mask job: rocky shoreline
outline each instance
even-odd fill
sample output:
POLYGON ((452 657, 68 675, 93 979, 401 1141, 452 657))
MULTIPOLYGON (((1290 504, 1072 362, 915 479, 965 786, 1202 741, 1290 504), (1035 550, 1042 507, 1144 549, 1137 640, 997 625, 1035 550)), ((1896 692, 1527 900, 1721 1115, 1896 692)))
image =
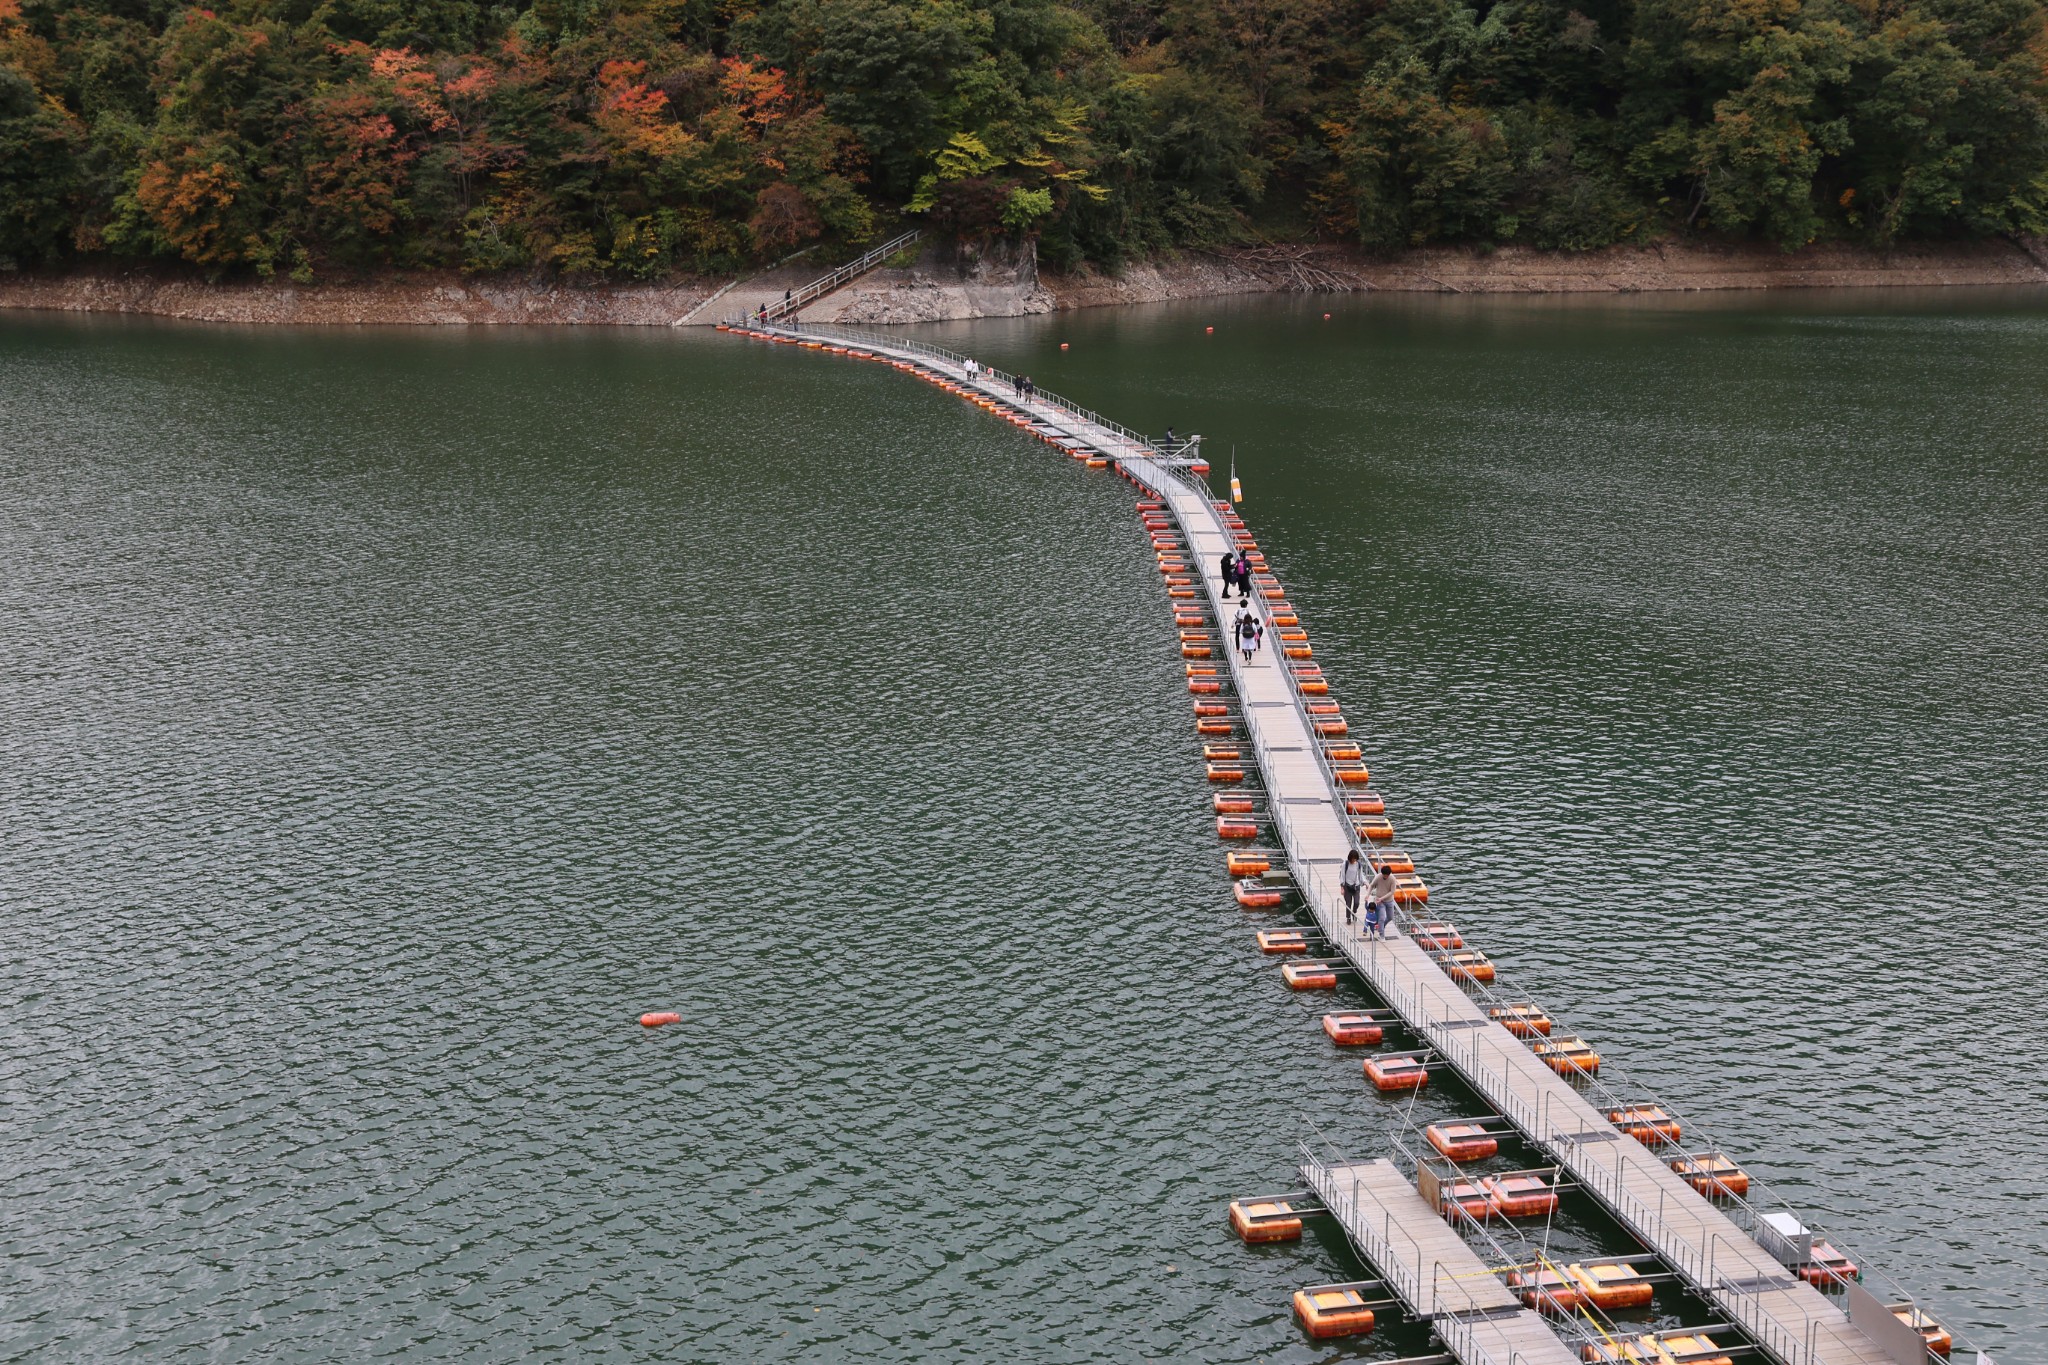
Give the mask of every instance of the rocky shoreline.
MULTIPOLYGON (((1336 246, 1274 246, 1188 253, 1134 264, 1118 274, 1040 272, 1031 252, 928 255, 909 267, 880 270, 806 310, 807 319, 888 324, 1036 314, 1077 308, 1274 292, 1606 293, 1838 287, 2048 285, 2048 247, 2038 240, 2018 239, 1869 248, 1830 244, 1788 253, 1767 246, 1686 242, 1567 254, 1522 248, 1424 250, 1383 258, 1336 246)), ((786 270, 745 280, 693 279, 645 285, 577 285, 546 279, 411 276, 303 285, 286 282, 220 282, 137 270, 59 275, 0 273, 0 308, 134 314, 248 325, 701 325, 775 297, 811 272, 786 270)))

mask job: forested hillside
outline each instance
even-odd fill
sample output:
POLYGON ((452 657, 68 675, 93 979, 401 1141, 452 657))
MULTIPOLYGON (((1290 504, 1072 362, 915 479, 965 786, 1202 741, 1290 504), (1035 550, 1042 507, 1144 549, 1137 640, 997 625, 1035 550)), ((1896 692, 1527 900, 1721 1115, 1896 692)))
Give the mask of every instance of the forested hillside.
POLYGON ((2048 226, 2048 0, 805 0, 224 0, 214 9, 157 0, 0 0, 0 256, 22 265, 153 259, 304 279, 367 267, 525 269, 630 278, 738 267, 814 242, 857 242, 904 217, 959 237, 1034 236, 1045 260, 1108 263, 1174 246, 1313 237, 1387 249, 1439 241, 1514 242, 1574 250, 1686 230, 1800 243, 2041 231, 2048 226))

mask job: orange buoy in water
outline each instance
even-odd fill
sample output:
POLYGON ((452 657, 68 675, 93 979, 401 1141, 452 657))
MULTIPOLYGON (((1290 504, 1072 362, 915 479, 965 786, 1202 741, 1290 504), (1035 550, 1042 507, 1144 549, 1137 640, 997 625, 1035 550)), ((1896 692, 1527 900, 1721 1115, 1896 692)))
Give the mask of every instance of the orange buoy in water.
POLYGON ((1420 1059, 1412 1056, 1368 1057, 1364 1063, 1364 1074, 1382 1093, 1418 1089, 1426 1084, 1428 1076, 1426 1067, 1420 1059))
POLYGON ((1499 1215, 1509 1218, 1542 1217, 1555 1212, 1559 1204, 1559 1198, 1553 1186, 1541 1177, 1517 1175, 1483 1177, 1480 1183, 1499 1215))
POLYGON ((1353 815, 1380 815, 1385 813, 1385 804, 1383 795, 1375 790, 1369 789, 1361 792, 1350 793, 1345 796, 1346 813, 1353 815))
POLYGON ((1304 1331, 1312 1338, 1320 1340, 1368 1334, 1373 1330, 1376 1322, 1375 1314, 1359 1291, 1347 1288, 1298 1289, 1292 1297, 1293 1310, 1304 1331))
POLYGON ((1229 720, 1215 717, 1198 717, 1196 724, 1197 733, 1204 735, 1229 736, 1233 733, 1233 725, 1229 720))
POLYGON ((1638 1106, 1625 1109, 1606 1111, 1606 1118, 1626 1135, 1637 1139, 1647 1145, 1656 1145, 1662 1142, 1677 1142, 1682 1134, 1681 1124, 1658 1106, 1638 1106))
POLYGON ((1488 1013, 1489 1017, 1499 1022, 1514 1036, 1524 1038, 1547 1036, 1552 1032, 1552 1022, 1542 1010, 1532 1004, 1523 1003, 1489 1008, 1488 1013))
POLYGON ((1600 1066, 1600 1056, 1584 1041, 1575 1037, 1564 1037, 1531 1043, 1534 1053, 1560 1076, 1597 1074, 1600 1066))
POLYGON ((1230 481, 1232 501, 1241 503, 1243 499, 1243 494, 1241 482, 1238 477, 1233 476, 1230 481))
POLYGON ((1237 760, 1242 756, 1241 746, 1210 743, 1205 743, 1202 748, 1205 761, 1217 762, 1237 760))
POLYGON ((1272 860, 1270 852, 1263 850, 1244 850, 1227 853, 1226 870, 1233 878, 1247 878, 1258 877, 1271 870, 1272 860))
POLYGON ((1498 1153, 1498 1140, 1481 1125, 1469 1123, 1436 1123, 1425 1128, 1425 1139, 1442 1155, 1453 1162, 1465 1162, 1485 1159, 1498 1153))
POLYGON ((1436 956, 1438 963, 1454 980, 1482 983, 1492 981, 1495 977, 1495 968, 1483 953, 1473 950, 1453 952, 1436 956))
POLYGON ((1507 1282, 1509 1289, 1518 1293, 1527 1307, 1545 1312, 1572 1313, 1585 1306, 1586 1301, 1576 1281, 1569 1278, 1564 1271, 1549 1265, 1516 1267, 1509 1272, 1507 1282))
POLYGON ((1690 1157, 1672 1161, 1669 1167, 1703 1195, 1711 1199, 1731 1196, 1738 1197, 1747 1193, 1751 1178, 1733 1161, 1719 1152, 1695 1158, 1690 1157))
POLYGON ((653 1028, 680 1023, 682 1018, 681 1014, 676 1012, 651 1012, 642 1014, 639 1018, 639 1023, 646 1028, 653 1028))
POLYGON ((1221 791, 1214 795, 1212 802, 1215 812, 1221 814, 1249 814, 1254 810, 1255 804, 1251 795, 1243 792, 1221 791))
POLYGON ((1384 1034, 1383 1026, 1369 1015, 1354 1013, 1338 1013, 1323 1016, 1321 1022, 1323 1030, 1333 1043, 1339 1046, 1355 1046, 1376 1044, 1382 1041, 1384 1034))
POLYGON ((1811 1260, 1794 1267, 1794 1271, 1819 1289, 1860 1279, 1860 1269, 1829 1242, 1816 1238, 1812 1243, 1811 1260))
POLYGON ((1212 701, 1197 701, 1192 704, 1196 718, 1227 716, 1229 710, 1228 706, 1222 702, 1212 701))
MULTIPOLYGON (((1396 875, 1414 873, 1414 865, 1411 857, 1404 850, 1389 846, 1369 850, 1366 855, 1368 863, 1378 870, 1383 869, 1396 875)), ((1452 946, 1463 947, 1461 943, 1452 946)))
POLYGON ((1063 342, 1059 346, 1060 351, 1067 351, 1069 348, 1069 343, 1063 342))
POLYGON ((1427 951, 1444 951, 1462 948, 1464 944, 1462 937, 1453 925, 1441 922, 1430 922, 1414 926, 1411 936, 1416 945, 1427 951))
POLYGON ((1216 820, 1216 831, 1219 837, 1229 839, 1251 839, 1257 836, 1257 825, 1254 820, 1240 816, 1218 816, 1216 820))
POLYGON ((1327 312, 1322 315, 1324 320, 1327 321, 1331 320, 1332 315, 1327 312))
POLYGON ((1225 784, 1233 784, 1244 781, 1245 773, 1243 768, 1229 765, 1207 764, 1206 769, 1207 780, 1212 783, 1225 784))
POLYGON ((1334 989, 1337 983, 1336 973, 1331 964, 1324 962, 1290 962, 1282 966, 1283 981, 1293 990, 1334 989))
MULTIPOLYGON (((1223 688, 1219 678, 1192 677, 1187 679, 1187 688, 1190 693, 1205 695, 1219 694, 1223 688)), ((1208 651, 1204 648, 1197 657, 1207 657, 1208 651)), ((1183 653, 1189 652, 1184 646, 1183 653)))
POLYGON ((1603 1311, 1637 1308, 1649 1305, 1654 1299, 1654 1285, 1632 1266, 1624 1263, 1589 1263, 1566 1266, 1565 1273, 1576 1285, 1584 1301, 1603 1311))
POLYGON ((1229 1206, 1229 1220, 1232 1228, 1247 1244, 1299 1239, 1302 1232, 1302 1219, 1286 1201, 1233 1201, 1229 1206))
POLYGON ((1207 326, 1205 329, 1205 334, 1213 334, 1215 330, 1213 326, 1207 326))
POLYGON ((1302 954, 1308 951, 1305 932, 1290 930, 1263 930, 1256 933, 1256 940, 1261 952, 1268 954, 1302 954))
POLYGON ((1284 891, 1278 887, 1264 885, 1255 878, 1245 878, 1233 884, 1233 895, 1240 905, 1247 909, 1264 909, 1278 907, 1284 899, 1284 891))

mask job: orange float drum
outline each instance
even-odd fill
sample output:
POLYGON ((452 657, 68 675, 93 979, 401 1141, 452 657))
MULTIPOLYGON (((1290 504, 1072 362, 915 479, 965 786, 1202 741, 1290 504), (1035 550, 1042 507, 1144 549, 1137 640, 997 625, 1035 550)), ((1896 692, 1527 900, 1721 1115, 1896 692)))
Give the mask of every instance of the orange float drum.
POLYGON ((1467 1123, 1438 1123, 1427 1126, 1424 1131, 1425 1138, 1439 1153, 1454 1162, 1465 1162, 1484 1159, 1496 1155, 1499 1147, 1497 1138, 1487 1133, 1482 1125, 1467 1123))
POLYGON ((1263 850, 1235 850, 1226 855, 1227 870, 1234 878, 1258 877, 1271 870, 1271 854, 1263 850))
POLYGON ((1481 983, 1493 981, 1495 974, 1494 966, 1482 953, 1475 950, 1463 950, 1441 955, 1436 959, 1443 968, 1454 980, 1481 983))
POLYGON ((1518 1267, 1510 1271, 1507 1280, 1508 1287, 1520 1296, 1525 1305, 1540 1312, 1572 1313, 1588 1305, 1578 1285, 1561 1269, 1545 1265, 1518 1267))
POLYGON ((1812 1244, 1811 1260, 1793 1268, 1795 1272, 1818 1288, 1827 1288, 1860 1279, 1860 1269, 1842 1253, 1826 1241, 1815 1239, 1812 1244))
POLYGON ((1442 922, 1429 922, 1413 926, 1411 937, 1417 946, 1432 952, 1455 950, 1465 946, 1462 937, 1454 925, 1442 922))
POLYGON ((1657 1106, 1639 1106, 1625 1109, 1606 1111, 1606 1118, 1625 1134, 1647 1145, 1678 1141, 1683 1133, 1678 1121, 1657 1106))
POLYGON ((1377 1044, 1384 1039, 1384 1027, 1369 1016, 1355 1013, 1324 1014, 1321 1021, 1322 1030, 1337 1046, 1356 1046, 1377 1044))
POLYGON ((1639 1308, 1649 1305, 1654 1300, 1654 1287, 1633 1265, 1595 1262, 1568 1266, 1565 1272, 1578 1288, 1584 1301, 1603 1312, 1639 1308))
POLYGON ((1393 1092, 1419 1089, 1426 1084, 1428 1075, 1425 1064, 1418 1058, 1410 1056, 1367 1057, 1363 1065, 1364 1075, 1381 1092, 1393 1092))
POLYGON ((1745 1196, 1750 1186, 1750 1177, 1733 1161, 1719 1152, 1702 1156, 1684 1158, 1670 1162, 1670 1167, 1705 1197, 1714 1199, 1745 1196))
POLYGON ((1507 1218, 1544 1217, 1556 1211, 1559 1201, 1555 1188, 1541 1177, 1524 1175, 1486 1176, 1480 1181, 1497 1213, 1507 1218))
POLYGON ((1233 886, 1233 895, 1241 907, 1248 909, 1264 909, 1275 908, 1282 904, 1285 893, 1282 888, 1264 885, 1254 878, 1247 878, 1236 881, 1233 886))
POLYGON ((1361 1335, 1372 1332, 1375 1324, 1375 1314, 1358 1291, 1346 1288, 1298 1290, 1293 1296, 1294 1312, 1304 1331, 1311 1337, 1319 1340, 1361 1335))
POLYGON ((1588 1045, 1576 1037, 1534 1042, 1533 1051, 1551 1069, 1561 1076, 1598 1074, 1601 1057, 1588 1045))
POLYGON ((1308 947, 1305 932, 1296 930, 1260 930, 1255 937, 1261 952, 1269 955, 1290 954, 1306 954, 1308 947))
POLYGON ((1334 989, 1337 981, 1335 969, 1327 962, 1291 962, 1283 965, 1282 972, 1283 979, 1290 989, 1299 990, 1334 989))
POLYGON ((1486 1221, 1498 1213, 1491 1197, 1481 1185, 1474 1182, 1447 1182, 1440 1186, 1441 1211, 1446 1220, 1454 1224, 1458 1223, 1460 1214, 1478 1221, 1486 1221))
POLYGON ((1248 817, 1223 815, 1217 817, 1215 822, 1217 835, 1221 838, 1230 839, 1251 839, 1257 837, 1257 822, 1248 817))
POLYGON ((1513 1035, 1523 1039, 1550 1035, 1552 1022, 1542 1010, 1530 1003, 1488 1008, 1489 1017, 1499 1022, 1513 1035))
POLYGON ((1302 1234, 1302 1219, 1288 1202, 1276 1201, 1233 1201, 1229 1206, 1229 1219, 1232 1229, 1247 1244, 1297 1240, 1302 1234))

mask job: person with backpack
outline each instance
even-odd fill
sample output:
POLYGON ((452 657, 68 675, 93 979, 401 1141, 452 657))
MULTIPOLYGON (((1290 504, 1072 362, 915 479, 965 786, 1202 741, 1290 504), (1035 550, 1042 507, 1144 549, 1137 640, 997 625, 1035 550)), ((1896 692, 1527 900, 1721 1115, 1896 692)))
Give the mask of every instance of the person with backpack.
POLYGON ((1354 848, 1348 854, 1340 876, 1340 885, 1345 907, 1344 915, 1346 926, 1352 925, 1355 921, 1361 893, 1365 882, 1364 867, 1358 850, 1354 848))
POLYGON ((1245 665, 1250 665, 1263 638, 1263 631, 1261 626, 1248 610, 1241 610, 1235 626, 1237 640, 1245 665))

